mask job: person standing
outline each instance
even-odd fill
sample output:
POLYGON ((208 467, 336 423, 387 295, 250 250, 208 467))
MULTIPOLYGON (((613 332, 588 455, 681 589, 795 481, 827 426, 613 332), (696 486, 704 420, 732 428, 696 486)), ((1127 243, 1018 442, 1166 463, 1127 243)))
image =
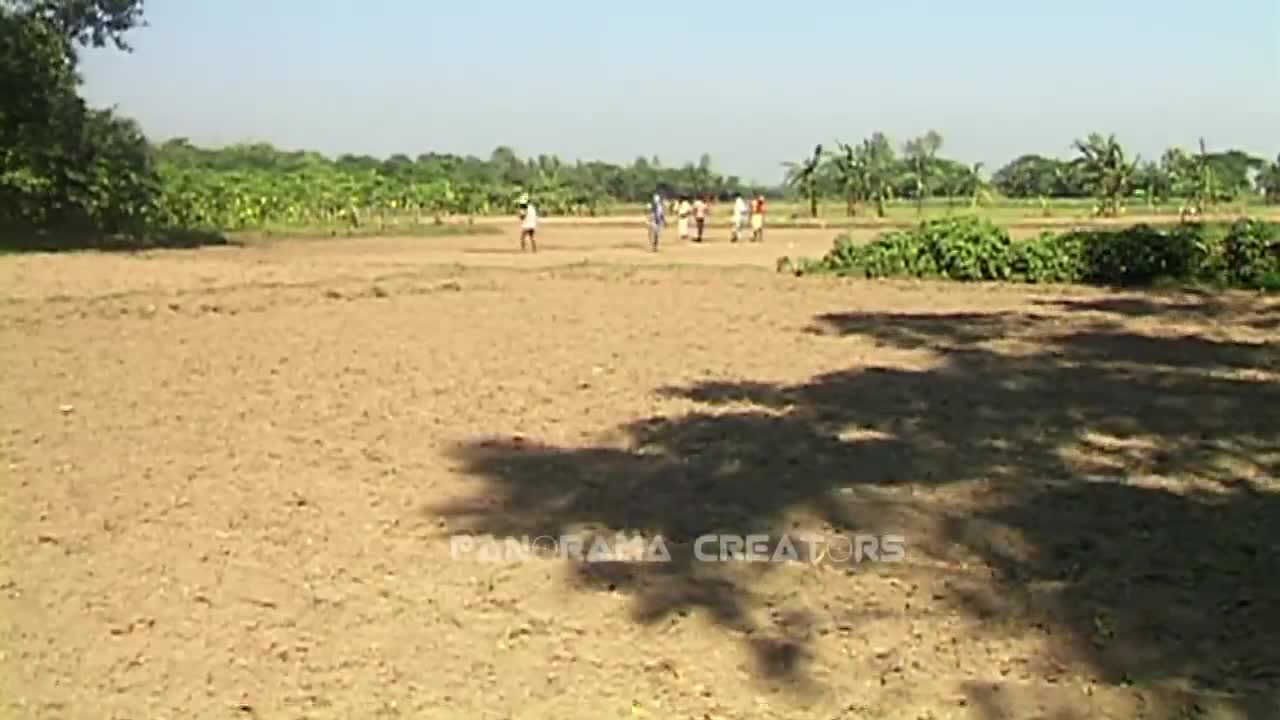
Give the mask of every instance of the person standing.
POLYGON ((537 252, 535 236, 538 220, 536 207, 527 196, 522 196, 520 207, 521 229, 520 243, 522 252, 526 250, 527 245, 533 252, 537 252))
POLYGON ((762 193, 757 195, 752 204, 751 222, 752 232, 752 242, 763 242, 763 233, 765 210, 765 199, 762 193))
POLYGON ((649 221, 650 241, 651 249, 656 252, 658 249, 661 231, 665 227, 666 221, 664 204, 660 194, 655 193, 652 200, 649 215, 649 221))
POLYGON ((687 196, 682 197, 677 208, 678 224, 678 232, 681 240, 688 240, 690 233, 689 231, 690 217, 692 213, 692 207, 687 196))
POLYGON ((746 227, 748 210, 746 202, 740 193, 735 193, 735 198, 733 208, 731 238, 731 242, 738 243, 743 231, 746 227))
POLYGON ((693 204, 693 211, 695 227, 695 242, 701 243, 704 237, 705 223, 708 211, 708 203, 706 197, 698 197, 693 204))

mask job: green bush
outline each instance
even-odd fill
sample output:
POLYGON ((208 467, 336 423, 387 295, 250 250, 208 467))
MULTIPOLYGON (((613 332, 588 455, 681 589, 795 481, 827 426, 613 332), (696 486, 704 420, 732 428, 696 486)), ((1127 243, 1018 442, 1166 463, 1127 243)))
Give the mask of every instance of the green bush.
POLYGON ((931 277, 937 274, 937 267, 923 245, 919 243, 908 233, 896 231, 887 233, 871 243, 863 245, 855 245, 846 236, 838 241, 834 249, 821 263, 824 267, 840 275, 854 275, 871 278, 890 277, 931 277))
POLYGON ((1198 230, 1182 228, 1173 232, 1164 232, 1149 225, 1139 224, 1125 229, 1077 231, 1068 234, 1068 240, 1078 240, 1083 246, 1084 280, 1091 283, 1128 286, 1137 285, 1148 285, 1162 278, 1191 279, 1198 264, 1197 244, 1199 236, 1198 230))
POLYGON ((963 217, 926 222, 916 231, 919 241, 933 261, 940 275, 945 278, 964 281, 1009 280, 1013 275, 1015 255, 1012 242, 1006 231, 988 220, 974 217, 963 217))
POLYGON ((1059 236, 1045 232, 1036 238, 1014 244, 1014 259, 1013 264, 1015 277, 1029 283, 1075 283, 1084 281, 1083 244, 1078 238, 1067 235, 1059 236))
POLYGON ((1232 225, 1223 241, 1223 252, 1225 259, 1225 269, 1232 284, 1251 288, 1275 290, 1280 289, 1280 223, 1267 222, 1244 218, 1232 225))
POLYGON ((976 216, 927 221, 911 231, 889 231, 870 243, 857 245, 847 235, 837 238, 832 250, 819 260, 781 261, 778 268, 799 274, 820 273, 873 278, 888 277, 945 278, 963 281, 1019 281, 1031 283, 1083 283, 1129 286, 1148 286, 1165 282, 1193 282, 1256 288, 1280 289, 1280 224, 1245 219, 1232 225, 1187 223, 1165 230, 1142 224, 1120 229, 1075 230, 1060 234, 1046 232, 1033 239, 1013 242, 1002 228, 976 216))
POLYGON ((1229 226, 1224 223, 1201 224, 1197 223, 1180 226, 1174 232, 1187 232, 1194 233, 1195 252, 1194 261, 1194 268, 1190 278, 1192 280, 1217 285, 1231 285, 1225 250, 1225 243, 1229 226))
POLYGON ((1012 244, 1005 230, 984 219, 965 217, 930 221, 911 231, 889 231, 870 243, 857 246, 846 236, 838 237, 833 248, 817 265, 826 272, 872 278, 893 277, 942 277, 959 280, 1008 280, 1013 274, 1013 255, 1012 244))

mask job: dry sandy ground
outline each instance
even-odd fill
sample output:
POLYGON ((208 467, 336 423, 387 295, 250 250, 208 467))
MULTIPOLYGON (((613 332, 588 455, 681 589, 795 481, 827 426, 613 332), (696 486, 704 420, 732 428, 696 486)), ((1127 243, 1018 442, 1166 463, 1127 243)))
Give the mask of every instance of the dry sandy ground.
POLYGON ((5 519, 0 577, 0 653, 7 715, 25 718, 1047 718, 1274 718, 1280 715, 1280 389, 1280 305, 1252 296, 1138 295, 1089 290, 796 279, 771 272, 779 253, 825 251, 830 232, 777 231, 764 247, 715 245, 644 252, 642 231, 574 229, 548 233, 538 257, 510 253, 512 237, 314 242, 128 256, 39 255, 0 257, 0 423, 5 519), (450 536, 587 533, 593 530, 666 538, 670 563, 581 563, 551 557, 504 563, 450 557, 450 536), (690 557, 690 541, 703 534, 802 533, 828 538, 813 555, 781 563, 705 562, 690 557), (907 554, 901 562, 841 562, 838 539, 859 533, 903 535, 907 554))

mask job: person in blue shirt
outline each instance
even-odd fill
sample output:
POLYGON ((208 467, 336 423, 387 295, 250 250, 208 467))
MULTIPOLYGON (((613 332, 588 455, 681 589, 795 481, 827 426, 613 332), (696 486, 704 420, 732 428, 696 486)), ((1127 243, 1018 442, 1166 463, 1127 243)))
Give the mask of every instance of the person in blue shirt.
POLYGON ((652 199, 649 213, 650 239, 651 249, 656 252, 658 249, 661 231, 666 224, 664 204, 660 194, 655 193, 652 199))

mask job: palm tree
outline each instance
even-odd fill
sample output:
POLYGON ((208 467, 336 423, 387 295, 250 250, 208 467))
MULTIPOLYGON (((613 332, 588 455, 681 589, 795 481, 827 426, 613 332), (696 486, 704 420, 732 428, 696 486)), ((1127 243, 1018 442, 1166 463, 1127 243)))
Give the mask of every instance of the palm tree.
POLYGON ((1086 139, 1074 141, 1074 148, 1082 155, 1077 161, 1086 184, 1099 200, 1098 212, 1112 216, 1119 214, 1124 198, 1128 193, 1135 177, 1138 160, 1129 161, 1114 134, 1104 137, 1097 133, 1092 133, 1086 139))
POLYGON ((805 160, 798 162, 788 162, 784 163, 788 170, 785 182, 788 186, 801 188, 810 205, 810 213, 813 218, 818 218, 818 173, 821 166, 823 155, 823 147, 820 143, 815 148, 812 156, 805 160))

